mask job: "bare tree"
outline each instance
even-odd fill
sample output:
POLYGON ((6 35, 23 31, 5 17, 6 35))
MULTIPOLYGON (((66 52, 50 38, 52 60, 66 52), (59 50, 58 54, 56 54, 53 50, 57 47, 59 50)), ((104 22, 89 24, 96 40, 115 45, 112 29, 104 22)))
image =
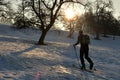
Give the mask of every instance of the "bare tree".
POLYGON ((100 15, 101 11, 105 10, 109 10, 112 9, 112 1, 111 0, 107 0, 107 2, 106 2, 102 0, 96 0, 95 2, 96 8, 95 6, 96 10, 95 8, 95 14, 97 19, 96 20, 98 25, 97 26, 96 31, 95 29, 96 35, 95 39, 99 39, 100 38, 99 34, 100 36, 100 31, 101 27, 100 23, 102 23, 100 21, 101 17, 101 13, 100 15))
POLYGON ((0 0, 0 22, 5 23, 6 21, 10 21, 7 19, 9 18, 8 13, 10 9, 8 6, 9 4, 9 2, 4 2, 4 0, 0 0))
POLYGON ((45 37, 47 33, 53 25, 54 24, 56 19, 57 19, 59 11, 60 10, 62 5, 66 3, 78 3, 82 5, 84 5, 83 3, 78 0, 31 0, 32 4, 33 11, 34 11, 39 20, 40 25, 40 29, 42 32, 42 33, 38 42, 39 45, 44 45, 45 44, 44 41, 45 37))

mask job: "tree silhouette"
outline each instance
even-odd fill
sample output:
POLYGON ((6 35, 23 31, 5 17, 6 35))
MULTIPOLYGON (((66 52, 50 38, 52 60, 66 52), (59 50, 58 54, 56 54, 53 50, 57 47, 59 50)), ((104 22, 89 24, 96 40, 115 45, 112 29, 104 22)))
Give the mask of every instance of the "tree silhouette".
POLYGON ((45 44, 44 41, 45 37, 47 33, 54 24, 56 19, 57 19, 58 15, 62 5, 66 3, 78 3, 84 6, 84 4, 78 0, 31 0, 32 6, 32 8, 36 15, 39 20, 40 28, 40 29, 42 32, 42 33, 38 42, 39 45, 44 45, 45 44))

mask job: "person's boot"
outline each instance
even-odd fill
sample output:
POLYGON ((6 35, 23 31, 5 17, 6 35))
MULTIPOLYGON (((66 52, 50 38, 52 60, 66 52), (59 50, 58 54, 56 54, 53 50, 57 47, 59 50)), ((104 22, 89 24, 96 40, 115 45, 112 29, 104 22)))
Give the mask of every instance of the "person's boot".
POLYGON ((83 66, 79 69, 84 70, 86 69, 85 66, 83 66))
POLYGON ((92 70, 93 68, 94 63, 90 63, 90 65, 89 69, 92 70))

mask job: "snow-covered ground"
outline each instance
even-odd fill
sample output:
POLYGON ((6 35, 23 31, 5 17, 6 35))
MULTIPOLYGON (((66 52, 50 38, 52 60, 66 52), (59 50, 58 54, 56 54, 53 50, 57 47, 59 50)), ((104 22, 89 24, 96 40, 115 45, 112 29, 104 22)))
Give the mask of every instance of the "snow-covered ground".
MULTIPOLYGON (((77 61, 74 49, 72 46, 76 41, 76 37, 77 35, 72 39, 67 38, 68 33, 67 32, 53 31, 51 29, 47 35, 46 39, 45 39, 48 44, 49 45, 45 46, 35 45, 40 36, 40 32, 35 30, 21 30, 19 31, 14 29, 9 26, 5 25, 0 25, 0 80, 120 80, 120 37, 116 37, 116 40, 113 40, 112 37, 106 38, 102 38, 102 40, 94 40, 92 36, 91 37, 91 41, 89 54, 92 59, 93 60, 95 65, 93 66, 98 70, 93 73, 88 72, 79 70, 74 68, 72 64, 77 65, 77 61)), ((77 47, 77 51, 79 54, 79 44, 77 47)), ((86 60, 86 66, 89 67, 89 65, 86 60)))

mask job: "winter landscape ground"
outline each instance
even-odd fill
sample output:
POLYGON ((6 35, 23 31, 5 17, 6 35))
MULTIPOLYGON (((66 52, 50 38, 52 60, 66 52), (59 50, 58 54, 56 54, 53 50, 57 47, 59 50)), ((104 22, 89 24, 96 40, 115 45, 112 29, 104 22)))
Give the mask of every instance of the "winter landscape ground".
MULTIPOLYGON (((90 54, 89 54, 92 59, 93 60, 95 65, 94 66, 97 70, 92 73, 84 71, 81 71, 73 67, 73 64, 78 66, 74 49, 72 45, 76 42, 76 39, 77 33, 75 33, 76 36, 72 39, 67 38, 68 32, 62 31, 56 31, 50 30, 45 39, 48 44, 48 45, 45 46, 35 45, 40 36, 40 32, 38 31, 29 29, 29 30, 19 30, 14 29, 7 25, 0 25, 0 80, 120 80, 120 37, 117 36, 115 40, 112 39, 112 37, 106 38, 100 37, 103 39, 101 40, 94 40, 92 35, 91 38, 90 51, 89 49, 90 54)), ((77 46, 77 51, 79 54, 79 46, 77 46)), ((86 66, 89 67, 89 65, 86 60, 86 66)))

